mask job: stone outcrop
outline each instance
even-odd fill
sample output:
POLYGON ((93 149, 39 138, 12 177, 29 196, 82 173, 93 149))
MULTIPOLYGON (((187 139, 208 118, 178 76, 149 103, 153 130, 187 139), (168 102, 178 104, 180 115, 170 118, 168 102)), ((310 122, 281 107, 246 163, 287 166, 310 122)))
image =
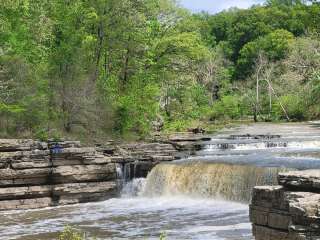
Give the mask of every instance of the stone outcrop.
POLYGON ((254 187, 252 201, 250 207, 250 219, 253 224, 253 234, 256 240, 320 240, 320 170, 308 170, 306 171, 295 171, 284 173, 280 173, 278 179, 280 186, 272 186, 254 187))
POLYGON ((116 196, 117 192, 117 184, 116 165, 111 158, 100 153, 94 148, 82 148, 79 142, 74 142, 68 141, 56 143, 47 143, 30 140, 2 140, 0 142, 0 210, 7 210, 46 207, 66 204, 95 201, 116 196))
POLYGON ((146 177, 149 171, 158 163, 164 161, 171 161, 177 159, 178 152, 172 144, 166 143, 109 144, 103 147, 82 147, 80 142, 74 141, 50 142, 43 142, 31 140, 0 139, 0 210, 28 209, 103 200, 118 196, 120 183, 125 179, 129 180, 136 177, 146 177))
POLYGON ((104 152, 105 155, 110 157, 114 163, 121 164, 123 171, 123 176, 121 176, 127 180, 130 180, 136 178, 146 177, 153 167, 161 162, 173 161, 179 158, 178 150, 174 146, 173 144, 167 143, 161 143, 156 142, 152 143, 142 143, 122 144, 115 147, 111 147, 107 148, 100 147, 100 151, 104 152), (113 151, 110 150, 113 149, 113 151))
POLYGON ((161 142, 167 143, 173 145, 177 150, 185 152, 188 152, 188 154, 192 154, 196 151, 201 150, 206 144, 206 142, 211 140, 211 137, 207 136, 203 134, 199 134, 199 133, 195 134, 190 132, 179 132, 181 133, 171 134, 167 136, 162 136, 158 139, 157 140, 161 142))

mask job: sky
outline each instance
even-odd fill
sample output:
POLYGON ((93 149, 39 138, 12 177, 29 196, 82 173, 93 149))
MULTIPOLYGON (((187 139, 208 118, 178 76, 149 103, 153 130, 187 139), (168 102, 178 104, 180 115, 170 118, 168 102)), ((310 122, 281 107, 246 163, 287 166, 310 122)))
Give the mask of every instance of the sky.
POLYGON ((244 8, 248 8, 254 4, 259 4, 265 2, 262 0, 180 0, 181 5, 189 9, 194 12, 205 11, 209 12, 210 13, 216 13, 229 8, 232 7, 244 8))

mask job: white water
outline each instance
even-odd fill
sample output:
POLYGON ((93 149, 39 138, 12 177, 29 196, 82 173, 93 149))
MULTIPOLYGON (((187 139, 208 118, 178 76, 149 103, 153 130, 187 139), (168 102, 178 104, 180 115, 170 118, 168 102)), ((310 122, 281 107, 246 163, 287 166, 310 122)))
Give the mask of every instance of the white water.
POLYGON ((222 149, 237 150, 255 150, 272 149, 282 148, 303 149, 310 149, 319 148, 320 146, 320 141, 316 140, 318 141, 305 141, 301 142, 295 141, 288 142, 284 141, 285 142, 280 142, 274 141, 276 142, 269 141, 265 142, 249 143, 230 143, 220 144, 222 143, 214 144, 210 144, 205 147, 205 151, 210 151, 222 149))
POLYGON ((251 226, 248 220, 248 207, 242 204, 223 201, 218 201, 211 199, 194 199, 176 196, 176 197, 145 198, 143 197, 112 199, 106 202, 48 209, 10 213, 2 213, 0 231, 0 240, 14 239, 25 240, 42 240, 55 239, 55 233, 62 230, 64 225, 69 224, 74 225, 78 228, 99 239, 159 239, 160 233, 165 233, 168 239, 185 239, 214 240, 231 239, 246 240, 250 239, 251 233, 251 226))
POLYGON ((88 239, 130 239, 135 240, 158 239, 163 232, 168 240, 192 239, 203 240, 246 240, 251 239, 251 225, 248 218, 248 206, 244 204, 207 198, 200 195, 192 198, 185 195, 176 194, 168 196, 147 197, 146 185, 147 179, 140 178, 129 182, 124 185, 120 198, 98 203, 93 203, 36 210, 7 212, 1 212, 0 240, 50 240, 57 239, 57 233, 63 230, 65 225, 73 225, 78 229, 87 233, 88 239))
POLYGON ((160 196, 190 196, 198 198, 221 199, 249 203, 251 198, 251 193, 254 186, 269 185, 277 184, 277 176, 280 171, 285 171, 285 169, 279 168, 269 168, 246 165, 238 165, 215 163, 191 162, 183 162, 185 163, 173 164, 159 164, 151 171, 142 190, 142 195, 155 197, 160 196))
MULTIPOLYGON (((151 174, 148 180, 138 179, 124 185, 121 197, 103 202, 29 211, 1 212, 0 223, 0 240, 54 240, 65 225, 70 224, 88 233, 90 239, 94 236, 99 240, 112 239, 130 239, 135 240, 158 239, 161 233, 165 233, 168 240, 182 240, 186 239, 209 240, 252 240, 251 227, 248 217, 248 205, 229 201, 223 199, 243 200, 243 197, 237 199, 236 196, 243 196, 239 188, 245 189, 245 200, 252 185, 266 183, 276 176, 276 167, 320 168, 319 140, 320 130, 304 124, 271 125, 255 125, 243 127, 236 131, 232 130, 229 134, 280 134, 282 138, 267 141, 272 143, 285 142, 286 146, 279 144, 266 145, 266 141, 256 139, 257 142, 242 140, 229 149, 225 150, 209 146, 197 156, 176 163, 178 167, 174 171, 172 166, 166 167, 159 167, 161 174, 151 174), (193 161, 206 162, 207 166, 197 166, 187 169, 180 166, 184 162, 189 163, 193 161), (222 173, 216 169, 215 164, 227 166, 222 173), (303 156, 313 157, 308 160, 303 156), (161 171, 169 167, 169 171, 161 171), (235 164, 233 168, 230 164, 235 164)), ((229 139, 227 135, 215 138, 216 143, 224 143, 229 139)), ((127 175, 118 169, 118 177, 127 175)))

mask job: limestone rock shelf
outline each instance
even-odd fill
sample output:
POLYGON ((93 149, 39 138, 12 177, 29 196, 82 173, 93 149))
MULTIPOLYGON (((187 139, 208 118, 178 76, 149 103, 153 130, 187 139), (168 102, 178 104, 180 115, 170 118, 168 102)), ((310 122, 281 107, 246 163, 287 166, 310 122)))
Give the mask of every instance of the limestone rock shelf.
POLYGON ((253 224, 253 233, 256 240, 320 240, 320 189, 319 185, 320 179, 320 170, 309 170, 305 171, 296 171, 279 174, 279 186, 274 186, 254 187, 252 201, 250 207, 250 219, 253 224))
POLYGON ((145 143, 123 144, 115 144, 102 147, 82 147, 80 143, 76 141, 50 142, 43 142, 31 140, 0 139, 0 210, 28 209, 95 201, 105 200, 117 196, 119 192, 119 183, 125 176, 128 180, 137 177, 145 177, 152 168, 161 161, 171 161, 177 159, 177 150, 172 144, 164 143, 145 143))

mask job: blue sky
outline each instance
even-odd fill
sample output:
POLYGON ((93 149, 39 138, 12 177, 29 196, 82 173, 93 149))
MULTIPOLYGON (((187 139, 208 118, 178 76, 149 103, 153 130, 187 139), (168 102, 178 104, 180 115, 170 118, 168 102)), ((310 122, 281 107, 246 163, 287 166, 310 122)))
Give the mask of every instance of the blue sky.
POLYGON ((216 13, 228 8, 233 7, 243 8, 247 8, 255 4, 263 3, 265 1, 261 0, 180 0, 181 5, 193 11, 194 12, 198 12, 203 10, 212 13, 216 13))

